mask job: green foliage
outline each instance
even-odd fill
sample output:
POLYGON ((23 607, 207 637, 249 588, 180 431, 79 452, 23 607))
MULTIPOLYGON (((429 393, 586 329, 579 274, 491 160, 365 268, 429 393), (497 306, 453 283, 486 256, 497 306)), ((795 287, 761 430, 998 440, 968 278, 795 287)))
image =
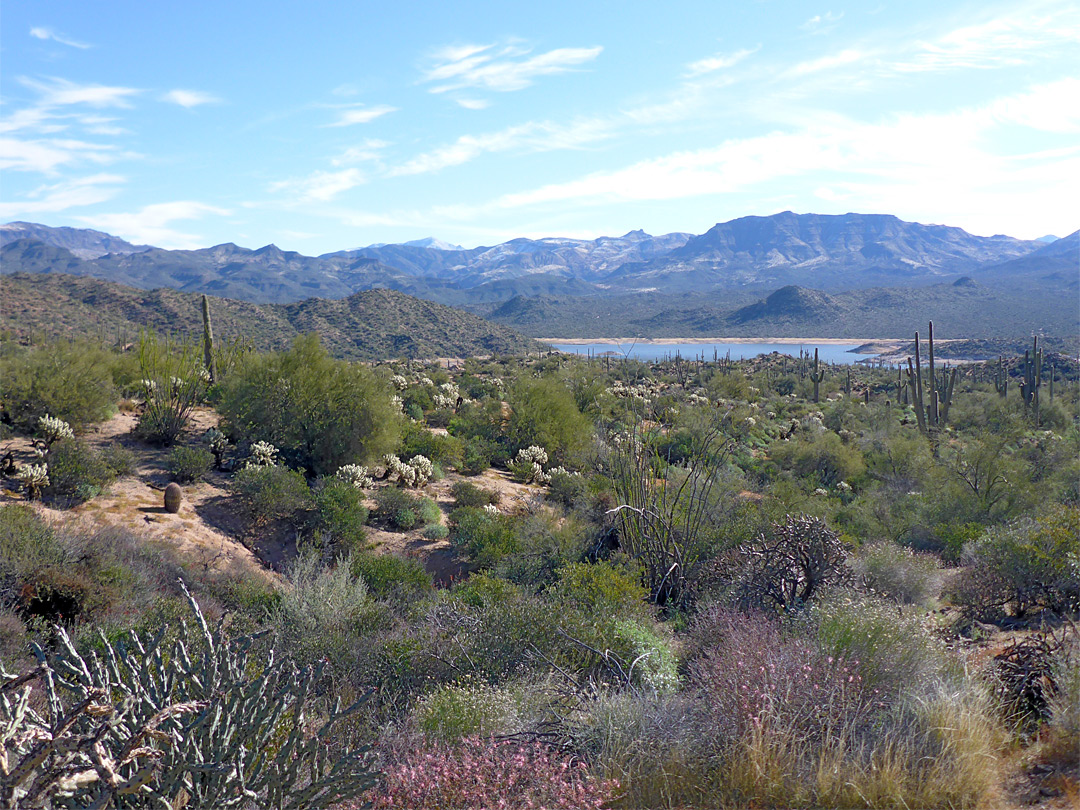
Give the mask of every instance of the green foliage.
POLYGON ((497 492, 482 489, 466 481, 458 481, 450 488, 457 507, 482 507, 489 504, 497 504, 501 498, 497 492))
POLYGON ((233 491, 241 506, 250 518, 257 523, 288 519, 295 521, 300 519, 299 513, 308 511, 313 505, 312 493, 303 474, 283 466, 251 467, 239 470, 233 481, 233 491))
POLYGON ((176 445, 171 449, 166 466, 172 480, 183 483, 201 480, 210 470, 214 463, 214 458, 211 452, 205 448, 198 446, 176 445))
POLYGON ((412 597, 432 589, 432 579, 419 560, 410 557, 370 552, 353 554, 350 564, 353 575, 363 580, 372 594, 379 599, 400 595, 412 597))
POLYGON ((117 357, 93 344, 54 340, 43 345, 16 351, 7 351, 0 355, 0 400, 17 427, 28 432, 34 430, 40 417, 48 415, 62 419, 77 429, 108 418, 114 410, 118 394, 113 375, 117 357))
POLYGON ((394 487, 382 487, 375 492, 378 517, 394 528, 402 530, 408 530, 420 526, 441 522, 441 511, 431 498, 414 496, 402 489, 394 487))
POLYGON ((459 507, 450 513, 450 541, 459 552, 465 555, 468 560, 481 568, 491 567, 503 557, 520 549, 520 542, 514 530, 512 519, 505 516, 491 513, 483 509, 470 507, 459 507))
POLYGON ((675 692, 679 685, 676 658, 670 636, 665 635, 654 625, 641 620, 621 619, 613 623, 613 638, 626 649, 625 657, 630 663, 628 674, 632 683, 639 683, 657 692, 675 692))
POLYGON ((222 382, 220 408, 228 434, 238 440, 264 440, 276 445, 288 462, 316 474, 329 475, 346 463, 362 463, 395 449, 401 417, 390 401, 391 392, 369 368, 331 359, 315 334, 296 339, 290 351, 250 356, 222 382))
POLYGON ((67 439, 56 443, 50 449, 46 458, 48 463, 50 484, 46 491, 49 496, 66 505, 81 503, 97 496, 115 479, 116 473, 103 456, 78 439, 67 439))
POLYGON ((364 498, 363 492, 350 483, 335 477, 327 477, 319 480, 313 490, 314 514, 317 529, 327 533, 335 543, 349 550, 358 551, 365 546, 365 537, 364 524, 368 521, 369 511, 363 502, 364 498))
POLYGON ((561 568, 558 573, 558 580, 550 592, 551 598, 562 605, 571 606, 585 613, 599 617, 629 617, 646 615, 645 601, 648 597, 648 591, 641 583, 639 574, 635 575, 606 561, 595 563, 572 563, 561 568))
POLYGON ((138 355, 142 380, 144 404, 135 432, 143 441, 169 447, 186 429, 192 411, 205 393, 209 375, 202 363, 199 349, 194 343, 186 342, 177 345, 159 341, 153 332, 145 332, 140 335, 138 355))
POLYGON ((831 487, 843 481, 850 482, 864 472, 865 466, 861 453, 855 448, 844 444, 839 435, 831 431, 826 431, 812 439, 799 437, 788 442, 773 445, 771 452, 772 459, 801 478, 808 479, 820 486, 831 487))
POLYGON ((859 554, 852 559, 852 568, 857 578, 876 593, 888 599, 904 604, 924 605, 936 594, 941 578, 939 561, 933 555, 915 552, 910 549, 888 542, 881 542, 863 548, 859 554))
POLYGON ((417 424, 408 424, 404 428, 399 456, 406 459, 419 455, 425 456, 435 464, 456 469, 462 464, 463 456, 462 441, 454 437, 434 433, 417 424))
POLYGON ((463 684, 440 684, 419 702, 415 711, 416 724, 429 741, 456 742, 473 735, 489 736, 498 733, 511 733, 518 730, 519 723, 521 690, 510 686, 494 686, 486 682, 467 682, 463 684))
POLYGON ((592 427, 590 422, 578 409, 571 391, 561 381, 550 377, 540 378, 522 377, 513 386, 509 398, 512 411, 507 428, 510 442, 518 449, 534 445, 546 448, 554 463, 570 463, 585 452, 591 441, 592 427))

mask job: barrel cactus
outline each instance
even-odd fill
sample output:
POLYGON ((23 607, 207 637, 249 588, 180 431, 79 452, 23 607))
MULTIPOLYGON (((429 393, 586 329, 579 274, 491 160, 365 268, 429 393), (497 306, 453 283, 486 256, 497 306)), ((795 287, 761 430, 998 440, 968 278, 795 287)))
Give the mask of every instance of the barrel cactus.
POLYGON ((182 500, 182 491, 180 486, 174 482, 167 485, 164 492, 164 507, 167 512, 174 514, 179 512, 182 500))

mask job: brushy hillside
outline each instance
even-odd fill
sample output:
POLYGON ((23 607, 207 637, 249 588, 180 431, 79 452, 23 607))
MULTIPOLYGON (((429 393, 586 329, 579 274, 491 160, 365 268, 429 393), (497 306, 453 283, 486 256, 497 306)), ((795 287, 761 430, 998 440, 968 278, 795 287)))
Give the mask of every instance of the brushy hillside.
MULTIPOLYGON (((312 299, 288 305, 258 305, 231 299, 210 297, 216 337, 227 341, 239 338, 259 349, 279 349, 288 346, 296 335, 316 330, 331 354, 340 358, 370 360, 391 357, 428 358, 535 352, 544 347, 508 327, 488 322, 475 315, 389 290, 369 290, 341 300, 312 299)), ((92 334, 126 343, 136 337, 140 329, 148 328, 162 334, 201 335, 201 295, 166 289, 147 291, 88 277, 50 273, 3 276, 0 328, 19 336, 39 334, 80 337, 92 334)))

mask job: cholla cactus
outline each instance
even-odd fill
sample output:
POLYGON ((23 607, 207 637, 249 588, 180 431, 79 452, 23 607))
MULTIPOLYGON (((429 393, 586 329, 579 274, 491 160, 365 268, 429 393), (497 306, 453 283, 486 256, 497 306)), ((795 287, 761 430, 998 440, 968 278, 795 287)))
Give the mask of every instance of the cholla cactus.
POLYGON ((405 390, 408 386, 408 382, 406 378, 398 373, 391 376, 391 383, 400 391, 405 390))
POLYGON ((548 453, 541 447, 535 445, 521 449, 516 456, 512 466, 515 473, 525 483, 545 484, 550 482, 550 475, 544 472, 543 465, 548 462, 548 453))
POLYGON ((569 470, 562 466, 557 466, 550 468, 546 472, 547 477, 548 475, 549 480, 556 475, 560 475, 572 477, 579 477, 580 473, 569 470))
POLYGON ((405 487, 419 487, 424 485, 431 477, 433 473, 433 463, 423 455, 416 455, 407 463, 401 461, 396 455, 389 454, 384 457, 384 463, 390 475, 396 477, 399 484, 405 487))
POLYGON ((331 706, 325 722, 313 724, 307 710, 323 665, 301 671, 275 661, 272 649, 262 661, 248 662, 253 637, 223 638, 220 624, 212 632, 195 601, 184 587, 194 617, 195 633, 181 622, 178 634, 131 632, 125 643, 115 644, 101 636, 102 655, 82 656, 63 628, 56 627, 56 643, 48 652, 34 643, 38 666, 22 677, 0 670, 0 806, 7 808, 141 808, 146 807, 239 808, 252 806, 288 810, 325 808, 356 797, 375 784, 366 745, 333 759, 325 742, 332 728, 361 704, 342 711, 340 705, 331 706), (36 679, 44 688, 45 700, 31 701, 31 685, 36 679))
POLYGON ((493 504, 484 504, 483 508, 484 512, 490 515, 495 516, 500 514, 498 508, 493 504))
POLYGON ((374 483, 369 470, 366 466, 351 464, 347 464, 339 468, 335 474, 337 478, 351 484, 358 489, 363 489, 372 487, 374 483))
POLYGON ((156 381, 152 379, 141 379, 140 384, 143 391, 145 400, 149 402, 157 397, 158 391, 158 386, 156 381))
POLYGON ((54 443, 60 440, 73 438, 74 434, 72 429, 68 423, 58 418, 46 415, 38 419, 38 430, 44 438, 45 444, 47 449, 54 443))
POLYGON ((228 446, 228 440, 222 431, 215 427, 211 427, 205 432, 203 437, 215 459, 215 465, 217 469, 222 470, 224 462, 223 458, 228 446))
POLYGON ((278 450, 275 446, 267 442, 259 441, 251 445, 251 456, 246 465, 247 467, 256 466, 260 467, 275 466, 277 463, 276 457, 278 450))
POLYGON ((16 473, 16 477, 25 487, 28 500, 35 500, 40 494, 42 488, 49 486, 48 467, 47 463, 23 465, 16 473))
POLYGON ((394 408, 398 411, 404 413, 404 404, 403 399, 399 396, 395 394, 391 396, 391 403, 394 408))

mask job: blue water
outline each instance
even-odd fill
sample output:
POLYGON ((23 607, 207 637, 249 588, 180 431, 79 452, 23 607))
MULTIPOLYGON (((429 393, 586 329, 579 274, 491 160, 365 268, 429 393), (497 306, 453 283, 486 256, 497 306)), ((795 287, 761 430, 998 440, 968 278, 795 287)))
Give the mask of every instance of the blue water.
POLYGON ((849 351, 866 341, 853 341, 849 343, 816 345, 810 342, 804 344, 726 341, 717 343, 653 344, 626 342, 619 344, 598 343, 582 344, 550 343, 559 351, 586 356, 590 353, 598 357, 608 353, 613 357, 627 357, 647 362, 674 358, 677 353, 684 359, 696 359, 703 356, 706 361, 713 361, 714 353, 721 358, 727 357, 729 351, 732 360, 749 358, 776 351, 797 358, 801 349, 808 351, 811 356, 817 347, 820 361, 836 364, 851 364, 861 360, 869 359, 873 355, 855 354, 849 351))

